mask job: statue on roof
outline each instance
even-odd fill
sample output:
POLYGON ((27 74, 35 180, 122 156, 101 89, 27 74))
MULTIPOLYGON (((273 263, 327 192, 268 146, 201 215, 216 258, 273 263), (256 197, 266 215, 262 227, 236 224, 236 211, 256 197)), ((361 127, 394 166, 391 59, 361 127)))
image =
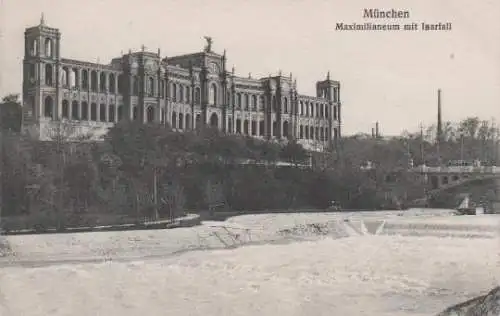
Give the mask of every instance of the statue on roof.
POLYGON ((213 41, 212 37, 206 36, 204 36, 204 40, 205 39, 207 43, 205 47, 205 52, 212 52, 211 48, 212 46, 213 41))

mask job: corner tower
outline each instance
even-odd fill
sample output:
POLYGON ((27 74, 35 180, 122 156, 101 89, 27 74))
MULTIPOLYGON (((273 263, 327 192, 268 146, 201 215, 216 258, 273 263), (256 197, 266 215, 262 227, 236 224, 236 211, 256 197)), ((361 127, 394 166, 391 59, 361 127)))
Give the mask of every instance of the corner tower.
POLYGON ((332 144, 335 144, 337 140, 341 138, 341 112, 340 89, 340 81, 330 80, 330 72, 328 72, 325 80, 317 82, 316 89, 317 97, 326 99, 328 102, 328 106, 325 112, 330 128, 330 132, 329 139, 333 140, 332 144))
POLYGON ((57 78, 59 78, 60 46, 61 35, 58 29, 54 28, 48 27, 42 14, 39 25, 27 28, 24 33, 24 44, 25 48, 23 64, 23 109, 26 123, 39 121, 40 118, 57 119, 59 114, 59 106, 61 103, 59 99, 59 87, 57 78))

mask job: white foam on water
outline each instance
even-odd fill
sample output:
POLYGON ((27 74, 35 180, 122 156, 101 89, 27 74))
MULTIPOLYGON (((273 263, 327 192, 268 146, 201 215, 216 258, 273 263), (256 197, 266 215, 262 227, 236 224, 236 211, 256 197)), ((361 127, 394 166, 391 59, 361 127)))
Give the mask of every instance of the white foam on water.
MULTIPOLYGON (((478 295, 498 284, 500 273, 498 263, 498 239, 479 239, 364 235, 337 239, 324 236, 317 240, 278 245, 251 245, 234 249, 195 251, 159 259, 138 260, 126 262, 82 263, 36 267, 3 266, 0 270, 0 315, 37 315, 194 315, 269 316, 277 314, 298 316, 319 315, 369 315, 374 316, 433 315, 450 305, 478 295)), ((139 256, 151 253, 165 254, 199 245, 200 234, 206 234, 209 246, 217 246, 206 225, 196 228, 153 231, 25 236, 9 236, 8 241, 20 259, 63 258, 82 258, 106 254, 112 259, 131 254, 139 256)), ((232 222, 252 228, 252 240, 277 240, 276 228, 317 222, 321 219, 330 223, 333 219, 331 214, 288 216, 262 215, 233 218, 232 222)), ((457 221, 451 218, 435 220, 440 224, 457 221)), ((337 215, 338 224, 343 222, 343 217, 337 215)))

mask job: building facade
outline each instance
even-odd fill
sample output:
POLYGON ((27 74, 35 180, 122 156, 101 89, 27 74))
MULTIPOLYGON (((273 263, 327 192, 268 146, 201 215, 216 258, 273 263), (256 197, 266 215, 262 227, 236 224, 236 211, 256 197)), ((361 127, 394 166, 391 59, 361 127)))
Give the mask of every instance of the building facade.
POLYGON ((23 87, 24 127, 35 127, 40 138, 50 137, 48 130, 57 122, 66 121, 80 129, 102 134, 115 123, 122 120, 138 120, 145 123, 154 122, 165 124, 178 131, 188 130, 204 124, 217 127, 225 132, 243 134, 273 140, 295 139, 310 150, 323 150, 334 144, 341 134, 341 117, 340 84, 328 77, 316 83, 317 96, 307 96, 298 93, 296 81, 290 76, 275 75, 263 78, 241 77, 235 75, 234 68, 228 71, 225 52, 221 55, 212 51, 212 40, 207 37, 207 44, 202 52, 166 58, 162 58, 159 50, 155 53, 143 49, 138 52, 129 52, 113 59, 109 65, 61 58, 61 34, 59 29, 48 27, 42 17, 40 24, 25 30, 25 48, 23 66, 23 87))

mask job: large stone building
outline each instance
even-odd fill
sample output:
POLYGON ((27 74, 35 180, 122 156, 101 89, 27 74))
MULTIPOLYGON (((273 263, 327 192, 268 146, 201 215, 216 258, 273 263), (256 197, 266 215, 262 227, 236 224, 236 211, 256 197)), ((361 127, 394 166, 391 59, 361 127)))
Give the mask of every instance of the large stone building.
POLYGON ((47 26, 42 16, 40 24, 25 30, 25 49, 23 67, 24 126, 34 127, 40 139, 50 137, 49 131, 57 122, 65 121, 83 131, 90 130, 95 134, 104 133, 112 124, 122 120, 138 120, 145 123, 150 122, 166 123, 178 131, 195 128, 201 124, 209 124, 229 133, 240 133, 270 139, 287 139, 294 138, 310 150, 322 150, 332 145, 341 134, 341 105, 339 96, 340 82, 330 80, 329 73, 325 79, 316 83, 316 97, 298 94, 296 81, 292 77, 279 75, 260 78, 235 76, 234 68, 228 71, 225 52, 221 55, 212 51, 212 40, 207 37, 207 44, 201 52, 162 59, 159 49, 155 54, 144 49, 138 52, 129 52, 112 60, 109 65, 61 58, 61 34, 59 29, 47 26))

